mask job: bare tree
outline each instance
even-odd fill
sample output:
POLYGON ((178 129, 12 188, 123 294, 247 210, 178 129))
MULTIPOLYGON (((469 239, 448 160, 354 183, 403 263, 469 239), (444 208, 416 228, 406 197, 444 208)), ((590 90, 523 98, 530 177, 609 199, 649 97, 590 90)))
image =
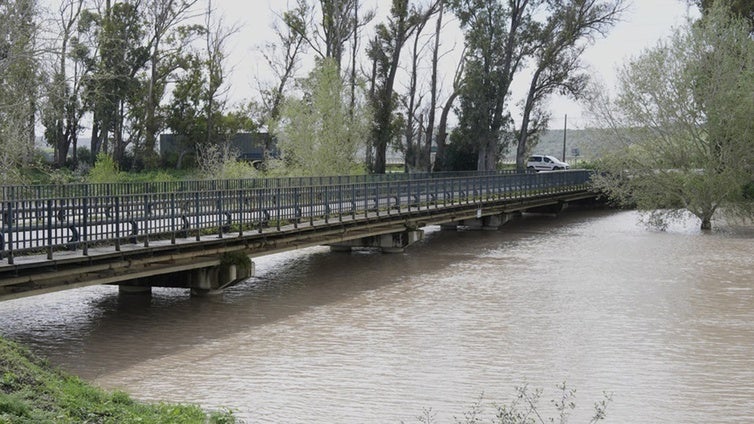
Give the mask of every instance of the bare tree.
POLYGON ((212 1, 210 0, 205 15, 205 52, 206 56, 205 63, 207 74, 205 92, 205 118, 207 123, 205 143, 211 144, 216 134, 215 128, 218 111, 222 111, 225 105, 225 95, 229 89, 224 86, 226 76, 225 59, 228 39, 240 30, 237 25, 229 26, 225 25, 222 18, 216 18, 212 5, 212 1))
POLYGON ((417 23, 411 53, 411 59, 408 91, 402 99, 405 110, 405 120, 403 142, 404 160, 404 164, 406 172, 419 168, 422 161, 421 136, 423 133, 423 116, 419 112, 421 108, 423 99, 423 95, 418 93, 419 87, 419 75, 421 71, 419 64, 422 53, 425 46, 421 44, 422 32, 428 21, 429 15, 428 18, 417 23))
POLYGON ((587 73, 579 72, 582 68, 580 58, 589 41, 597 35, 604 35, 618 20, 625 7, 624 0, 601 1, 595 0, 570 0, 553 6, 546 24, 536 34, 537 42, 533 51, 535 65, 524 106, 521 123, 519 127, 516 157, 516 165, 519 170, 525 169, 525 163, 530 137, 543 129, 547 125, 548 115, 542 108, 543 103, 549 95, 556 91, 576 97, 580 96, 586 88, 588 77, 587 73))
POLYGON ((65 166, 70 148, 73 148, 73 163, 77 163, 77 144, 78 134, 81 128, 80 123, 83 113, 79 100, 81 85, 81 74, 80 63, 76 61, 69 68, 69 58, 72 50, 76 48, 77 42, 75 35, 79 17, 84 6, 84 0, 68 0, 61 3, 57 11, 56 21, 59 26, 59 45, 51 48, 53 55, 57 55, 57 60, 53 61, 52 78, 46 90, 46 104, 42 112, 42 121, 45 127, 45 137, 48 143, 52 145, 54 154, 54 164, 59 167, 65 166))
POLYGON ((372 104, 375 115, 372 133, 372 142, 375 150, 374 163, 370 164, 373 171, 377 173, 384 173, 386 169, 386 148, 396 135, 393 116, 396 106, 394 88, 401 55, 405 43, 417 29, 419 23, 424 22, 436 11, 439 2, 435 2, 425 10, 418 9, 409 5, 409 0, 393 0, 390 16, 387 23, 378 25, 375 37, 370 44, 368 54, 373 61, 373 87, 372 104))
POLYGON ((298 28, 306 24, 300 20, 305 16, 307 6, 304 1, 299 1, 295 8, 285 12, 272 26, 277 40, 265 44, 262 50, 262 54, 269 68, 275 76, 275 81, 272 86, 265 87, 260 84, 260 92, 262 97, 263 109, 262 124, 277 120, 279 116, 281 106, 287 86, 295 76, 300 64, 301 57, 306 51, 307 43, 298 28))
POLYGON ((317 11, 314 6, 309 6, 307 0, 298 0, 296 9, 299 14, 298 19, 291 22, 297 24, 290 28, 297 32, 299 36, 303 38, 311 49, 320 57, 333 59, 340 71, 347 43, 353 39, 353 44, 358 44, 356 33, 374 17, 374 11, 367 11, 360 15, 360 0, 318 0, 319 8, 319 23, 315 24, 317 11))
POLYGON ((435 171, 448 171, 446 161, 447 161, 446 154, 447 142, 448 134, 447 129, 448 117, 454 103, 460 94, 463 81, 464 67, 465 61, 464 59, 465 53, 461 53, 461 58, 458 64, 454 78, 451 93, 443 105, 437 130, 437 137, 436 141, 437 147, 433 169, 435 171))

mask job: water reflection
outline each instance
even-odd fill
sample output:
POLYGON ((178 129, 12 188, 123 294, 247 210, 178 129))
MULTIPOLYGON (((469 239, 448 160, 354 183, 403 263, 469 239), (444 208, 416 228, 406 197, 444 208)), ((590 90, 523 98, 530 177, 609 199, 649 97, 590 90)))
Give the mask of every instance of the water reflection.
POLYGON ((2 334, 28 344, 58 364, 103 386, 123 388, 141 398, 196 402, 209 407, 231 406, 248 422, 413 422, 424 408, 433 408, 441 422, 453 422, 483 391, 487 400, 506 401, 521 382, 549 389, 564 379, 578 389, 578 409, 572 422, 586 422, 603 389, 616 393, 608 412, 611 422, 744 422, 752 416, 748 406, 754 394, 754 288, 751 266, 754 233, 749 226, 728 226, 712 235, 701 234, 694 223, 683 223, 660 233, 637 225, 636 215, 630 212, 574 211, 557 216, 533 215, 509 224, 500 232, 430 232, 424 241, 398 256, 365 251, 340 255, 318 247, 257 259, 257 276, 215 298, 193 299, 183 290, 157 289, 150 298, 120 297, 112 287, 96 287, 1 303, 2 334))

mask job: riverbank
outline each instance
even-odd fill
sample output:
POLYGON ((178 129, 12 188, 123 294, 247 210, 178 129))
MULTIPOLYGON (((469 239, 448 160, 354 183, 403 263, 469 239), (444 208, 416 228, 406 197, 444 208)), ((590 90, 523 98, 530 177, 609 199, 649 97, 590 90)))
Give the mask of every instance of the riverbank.
POLYGON ((207 412, 195 405, 181 405, 161 403, 150 404, 136 401, 130 398, 128 394, 120 391, 108 392, 95 387, 74 376, 58 370, 16 343, 0 338, 0 424, 9 423, 79 423, 83 422, 100 423, 231 423, 236 421, 230 412, 207 412))

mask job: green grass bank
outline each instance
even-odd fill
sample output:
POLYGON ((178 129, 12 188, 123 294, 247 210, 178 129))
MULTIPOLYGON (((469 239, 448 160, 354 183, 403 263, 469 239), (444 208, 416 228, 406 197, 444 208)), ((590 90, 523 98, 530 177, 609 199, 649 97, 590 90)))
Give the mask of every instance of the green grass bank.
POLYGON ((24 347, 0 337, 0 424, 79 423, 139 423, 143 424, 160 423, 211 423, 220 424, 237 422, 229 411, 208 412, 195 405, 138 402, 130 398, 128 394, 120 391, 108 392, 90 385, 79 378, 61 371, 49 365, 47 361, 34 355, 24 347))

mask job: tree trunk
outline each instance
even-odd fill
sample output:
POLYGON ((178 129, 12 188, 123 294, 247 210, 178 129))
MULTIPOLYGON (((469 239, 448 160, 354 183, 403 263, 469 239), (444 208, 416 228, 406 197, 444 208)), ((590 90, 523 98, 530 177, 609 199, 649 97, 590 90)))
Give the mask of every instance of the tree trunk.
POLYGON ((440 34, 442 28, 443 10, 443 3, 440 3, 440 8, 438 12, 438 18, 436 23, 434 44, 432 60, 432 64, 431 87, 429 111, 426 134, 426 138, 424 150, 425 160, 424 166, 427 172, 432 172, 432 166, 431 151, 433 140, 435 116, 437 104, 438 67, 439 58, 440 34))
POLYGON ((447 121, 450 110, 454 101, 459 95, 459 91, 455 90, 447 100, 442 111, 438 128, 437 145, 437 149, 434 166, 434 171, 447 171, 445 162, 446 161, 445 154, 447 143, 447 121))
POLYGON ((90 150, 91 156, 90 160, 93 165, 96 161, 96 157, 99 153, 101 145, 100 136, 100 123, 95 113, 95 117, 93 119, 92 129, 90 141, 90 150))

